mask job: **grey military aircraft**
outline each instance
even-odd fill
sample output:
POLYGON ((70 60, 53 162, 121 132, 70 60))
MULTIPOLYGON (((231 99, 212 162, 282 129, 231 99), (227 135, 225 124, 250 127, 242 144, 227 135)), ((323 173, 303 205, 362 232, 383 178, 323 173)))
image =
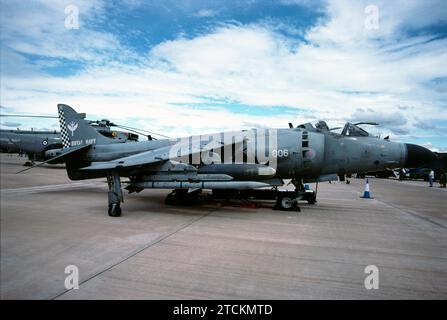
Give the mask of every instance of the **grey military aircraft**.
POLYGON ((430 150, 417 145, 392 142, 372 136, 356 125, 347 122, 340 134, 330 130, 323 120, 315 126, 309 123, 294 127, 279 129, 256 129, 219 133, 181 138, 138 142, 126 144, 114 144, 113 140, 100 134, 89 125, 85 118, 85 114, 78 113, 67 105, 59 104, 58 108, 63 148, 61 153, 46 162, 65 161, 69 178, 73 180, 89 179, 103 177, 107 178, 109 190, 108 195, 108 212, 110 216, 120 216, 123 199, 121 177, 128 177, 125 189, 131 192, 139 192, 144 189, 159 188, 175 190, 165 198, 167 203, 181 203, 195 198, 204 189, 211 189, 213 194, 243 194, 248 191, 254 191, 255 197, 263 190, 270 190, 269 195, 276 200, 276 208, 283 210, 291 210, 297 207, 297 201, 305 196, 303 182, 308 181, 325 181, 332 180, 334 176, 360 172, 368 172, 399 167, 416 167, 433 160, 435 156, 430 150), (282 192, 276 188, 284 184, 284 179, 290 179, 295 186, 295 191, 282 192))
MULTIPOLYGON (((43 161, 48 160, 59 154, 63 146, 62 144, 60 132, 56 131, 20 130, 0 129, 0 149, 2 152, 13 153, 23 153, 27 155, 29 160, 24 164, 28 166, 33 165, 35 161, 43 161)), ((139 136, 136 134, 131 132, 115 130, 111 130, 112 123, 108 120, 104 119, 99 121, 93 121, 89 120, 88 123, 101 134, 112 139, 117 143, 138 141, 139 136)), ((27 117, 51 118, 47 116, 29 116, 27 117)))
POLYGON ((29 161, 27 161, 26 165, 30 165, 35 161, 43 161, 49 158, 44 155, 49 150, 62 148, 60 133, 56 131, 45 131, 23 130, 8 130, 2 129, 0 132, 0 148, 2 152, 15 153, 25 153, 28 157, 29 161))

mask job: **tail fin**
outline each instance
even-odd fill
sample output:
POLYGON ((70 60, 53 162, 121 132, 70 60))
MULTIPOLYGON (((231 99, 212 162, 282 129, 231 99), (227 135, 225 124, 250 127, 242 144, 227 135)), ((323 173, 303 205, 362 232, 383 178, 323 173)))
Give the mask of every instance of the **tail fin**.
POLYGON ((108 144, 113 143, 113 139, 108 138, 100 134, 99 132, 89 125, 85 118, 85 113, 77 113, 74 109, 67 105, 63 104, 58 104, 58 110, 63 148, 94 144, 108 144))

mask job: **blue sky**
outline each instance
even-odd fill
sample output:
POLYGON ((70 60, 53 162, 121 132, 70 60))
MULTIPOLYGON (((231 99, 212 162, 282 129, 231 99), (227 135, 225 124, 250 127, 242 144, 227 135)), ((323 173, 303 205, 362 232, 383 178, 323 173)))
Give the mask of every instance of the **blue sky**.
MULTIPOLYGON (((238 129, 257 126, 286 127, 288 122, 299 123, 324 119, 332 126, 338 126, 346 121, 376 121, 382 123, 380 127, 372 129, 374 133, 391 136, 392 140, 418 143, 436 150, 447 151, 447 5, 445 1, 312 1, 308 0, 194 1, 155 1, 47 0, 22 2, 1 0, 1 113, 56 114, 56 103, 66 103, 93 119, 107 117, 114 121, 174 136, 238 129), (64 9, 72 3, 79 9, 79 29, 66 29, 64 22, 67 16, 64 9), (370 16, 364 9, 373 4, 378 11, 378 29, 366 28, 365 21, 370 16)), ((4 117, 1 121, 1 127, 42 128, 57 128, 57 122, 49 120, 13 119, 4 117)))

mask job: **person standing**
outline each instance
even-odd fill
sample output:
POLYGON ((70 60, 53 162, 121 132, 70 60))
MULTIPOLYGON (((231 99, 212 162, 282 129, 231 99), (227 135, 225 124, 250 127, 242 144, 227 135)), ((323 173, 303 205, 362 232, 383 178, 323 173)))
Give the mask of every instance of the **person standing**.
POLYGON ((446 188, 447 180, 446 174, 445 170, 442 170, 441 173, 439 181, 441 189, 442 188, 446 188))
POLYGON ((429 177, 429 186, 432 187, 433 187, 434 176, 434 172, 435 171, 431 170, 428 177, 429 177))

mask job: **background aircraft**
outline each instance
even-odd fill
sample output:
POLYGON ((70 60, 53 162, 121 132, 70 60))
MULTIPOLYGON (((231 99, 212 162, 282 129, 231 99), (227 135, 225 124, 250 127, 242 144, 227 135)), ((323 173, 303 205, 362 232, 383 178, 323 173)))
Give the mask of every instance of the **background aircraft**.
POLYGON ((43 161, 48 159, 44 154, 49 150, 62 148, 60 133, 56 131, 10 130, 2 130, 0 132, 0 147, 2 152, 25 154, 28 156, 29 161, 26 162, 26 165, 30 165, 35 161, 43 161))
MULTIPOLYGON (((62 144, 60 132, 56 131, 23 130, 15 129, 17 130, 0 129, 0 148, 2 152, 13 153, 26 154, 29 160, 24 165, 33 165, 35 161, 45 161, 60 154, 60 150, 63 146, 62 144)), ((115 143, 135 142, 139 140, 139 135, 147 136, 149 140, 156 139, 152 137, 152 134, 167 137, 151 132, 151 134, 143 133, 144 130, 115 124, 106 119, 94 121, 88 119, 87 122, 103 136, 113 139, 115 143), (111 127, 120 127, 128 131, 112 130, 111 127)), ((35 115, 2 115, 3 118, 9 116, 16 117, 47 118, 58 118, 58 117, 35 115)))

